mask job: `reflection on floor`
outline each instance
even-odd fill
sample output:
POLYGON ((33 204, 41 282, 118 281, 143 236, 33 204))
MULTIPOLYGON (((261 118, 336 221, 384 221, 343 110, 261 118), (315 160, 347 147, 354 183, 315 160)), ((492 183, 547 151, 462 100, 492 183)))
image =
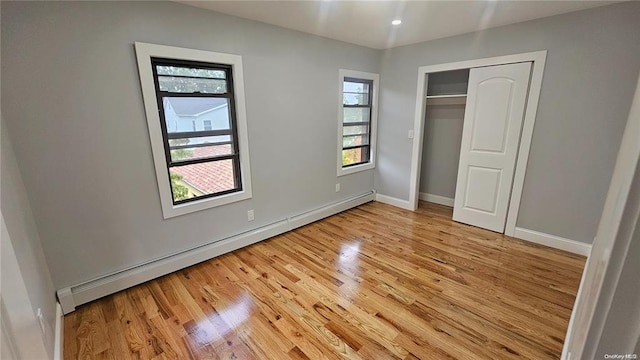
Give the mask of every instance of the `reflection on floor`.
POLYGON ((452 222, 450 208, 423 202, 415 213, 372 202, 268 240, 180 271, 85 305, 65 317, 65 359, 88 358, 123 359, 339 359, 507 359, 511 358, 558 359, 585 259, 580 256, 514 239, 492 232, 452 222))

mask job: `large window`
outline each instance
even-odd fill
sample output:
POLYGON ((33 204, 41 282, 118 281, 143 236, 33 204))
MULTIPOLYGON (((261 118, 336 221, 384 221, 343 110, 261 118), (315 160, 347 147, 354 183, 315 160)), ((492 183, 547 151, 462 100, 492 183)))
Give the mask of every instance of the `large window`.
POLYGON ((344 70, 340 70, 341 93, 341 114, 339 123, 338 146, 339 151, 338 168, 338 175, 344 175, 358 171, 374 168, 375 144, 375 136, 377 113, 377 92, 379 76, 375 74, 344 70))
POLYGON ((148 44, 136 43, 139 69, 160 194, 165 218, 245 199, 251 196, 243 89, 242 84, 242 65, 240 56, 148 44))

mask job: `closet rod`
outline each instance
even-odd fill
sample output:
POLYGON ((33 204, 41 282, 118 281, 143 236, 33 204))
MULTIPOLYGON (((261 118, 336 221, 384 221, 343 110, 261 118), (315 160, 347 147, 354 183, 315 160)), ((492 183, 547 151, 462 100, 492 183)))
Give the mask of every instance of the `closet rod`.
POLYGON ((466 94, 458 94, 454 95, 433 95, 427 96, 427 106, 440 105, 462 105, 466 104, 466 94))

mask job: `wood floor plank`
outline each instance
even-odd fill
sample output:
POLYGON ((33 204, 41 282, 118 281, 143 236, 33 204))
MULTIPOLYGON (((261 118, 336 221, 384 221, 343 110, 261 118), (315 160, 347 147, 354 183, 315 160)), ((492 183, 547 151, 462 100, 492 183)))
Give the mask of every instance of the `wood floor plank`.
POLYGON ((558 359, 585 260, 580 256, 515 239, 489 231, 453 222, 451 208, 423 202, 415 213, 378 203, 369 203, 273 238, 216 258, 79 307, 65 318, 64 356, 68 359, 416 359, 558 359))

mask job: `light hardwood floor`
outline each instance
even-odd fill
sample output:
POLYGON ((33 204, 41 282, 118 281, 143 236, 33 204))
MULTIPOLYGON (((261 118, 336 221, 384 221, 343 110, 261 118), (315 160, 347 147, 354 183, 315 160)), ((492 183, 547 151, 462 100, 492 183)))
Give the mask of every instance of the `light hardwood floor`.
POLYGON ((64 355, 65 359, 358 359, 558 359, 585 259, 580 256, 514 239, 492 232, 452 222, 450 208, 423 202, 415 213, 373 202, 251 246, 84 305, 65 317, 64 355))

